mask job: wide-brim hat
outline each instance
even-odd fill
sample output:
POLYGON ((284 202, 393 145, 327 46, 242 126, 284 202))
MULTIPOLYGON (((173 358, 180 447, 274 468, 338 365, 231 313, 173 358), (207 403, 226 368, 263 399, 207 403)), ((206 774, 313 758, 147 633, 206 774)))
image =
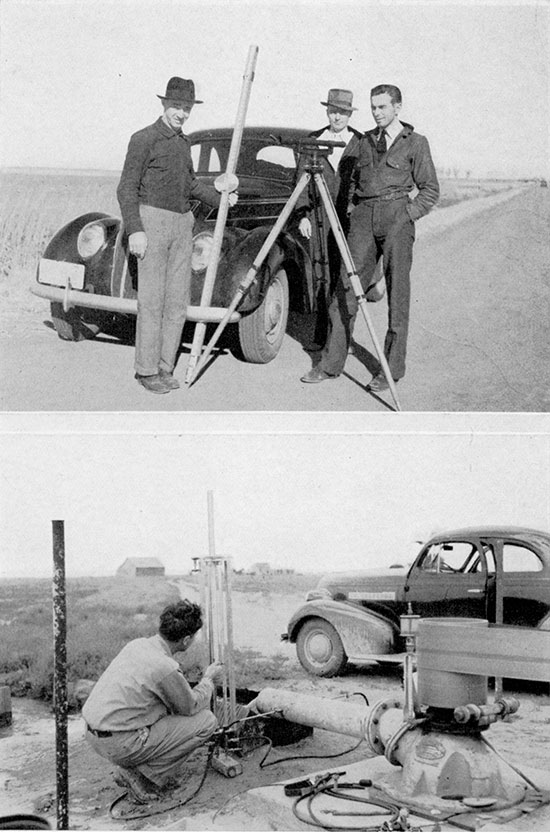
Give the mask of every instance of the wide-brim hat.
POLYGON ((194 82, 189 79, 185 79, 178 77, 173 77, 168 80, 165 94, 156 96, 162 100, 168 99, 192 104, 205 103, 195 98, 195 89, 194 82))
POLYGON ((321 104, 326 107, 331 106, 350 111, 351 112, 358 109, 352 106, 353 99, 353 95, 352 91, 345 89, 334 88, 329 90, 328 94, 327 101, 322 101, 321 104))

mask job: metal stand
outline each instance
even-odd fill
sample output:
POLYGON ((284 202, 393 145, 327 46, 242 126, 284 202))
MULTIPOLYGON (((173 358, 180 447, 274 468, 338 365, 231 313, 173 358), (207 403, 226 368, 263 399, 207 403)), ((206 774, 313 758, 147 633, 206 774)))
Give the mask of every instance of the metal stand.
POLYGON ((202 369, 236 308, 257 278, 259 269, 292 213, 301 194, 312 179, 320 195, 357 301, 365 321, 397 410, 401 410, 394 382, 385 356, 374 331, 368 310, 366 297, 352 259, 350 251, 327 186, 323 173, 323 167, 319 157, 328 156, 333 145, 338 143, 310 139, 300 143, 300 149, 307 153, 309 158, 304 171, 282 211, 253 262, 244 279, 239 286, 224 316, 206 347, 189 380, 191 385, 202 369))
POLYGON ((231 596, 231 579, 232 567, 230 558, 215 555, 214 532, 213 501, 212 492, 208 491, 208 502, 209 557, 200 559, 201 587, 201 605, 205 615, 205 626, 210 663, 218 661, 223 663, 222 694, 222 714, 217 715, 221 724, 230 723, 236 719, 236 690, 233 657, 233 626, 231 596))

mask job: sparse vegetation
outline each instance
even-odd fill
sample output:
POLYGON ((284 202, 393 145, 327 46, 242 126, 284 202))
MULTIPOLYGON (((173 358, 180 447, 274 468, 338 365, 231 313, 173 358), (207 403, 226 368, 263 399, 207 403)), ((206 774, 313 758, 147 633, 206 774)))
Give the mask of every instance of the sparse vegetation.
MULTIPOLYGON (((120 217, 120 211, 116 198, 116 187, 119 179, 117 173, 100 175, 90 173, 15 171, 0 171, 0 280, 4 280, 13 271, 24 271, 31 276, 48 241, 59 228, 79 215, 91 211, 103 211, 120 217)), ((511 182, 489 181, 468 179, 441 180, 442 192, 438 207, 443 207, 463 200, 485 195, 512 186, 511 182)))
MULTIPOLYGON (((159 612, 165 605, 179 598, 178 590, 172 579, 133 579, 118 577, 67 579, 67 677, 70 684, 82 679, 96 680, 125 643, 140 636, 149 636, 156 632, 159 612)), ((52 700, 54 657, 52 604, 52 585, 49 579, 13 579, 4 581, 0 589, 2 616, 0 623, 0 685, 9 685, 13 696, 29 697, 48 701, 52 700)), ((234 649, 235 673, 242 685, 253 685, 259 680, 288 679, 288 658, 277 652, 268 657, 251 649, 234 649)), ((300 593, 315 586, 319 575, 291 575, 264 576, 234 575, 234 591, 250 594, 272 594, 275 598, 292 590, 300 593)), ((207 662, 205 647, 199 642, 178 658, 190 682, 198 680, 207 662)), ((186 583, 198 585, 198 575, 185 576, 186 583)))
MULTIPOLYGON (((69 681, 83 679, 96 679, 119 650, 130 639, 154 633, 158 622, 158 614, 163 606, 178 597, 176 588, 163 580, 142 582, 117 578, 106 579, 75 579, 67 581, 67 676, 69 681)), ((2 623, 0 627, 0 684, 10 685, 13 695, 50 700, 52 695, 54 658, 53 643, 52 590, 48 579, 4 581, 2 588, 2 623)))

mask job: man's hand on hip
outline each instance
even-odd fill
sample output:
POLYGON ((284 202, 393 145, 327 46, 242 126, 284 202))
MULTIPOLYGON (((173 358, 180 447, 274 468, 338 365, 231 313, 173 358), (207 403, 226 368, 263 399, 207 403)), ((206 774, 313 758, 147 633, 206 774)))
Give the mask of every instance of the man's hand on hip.
POLYGON ((130 253, 142 260, 145 255, 148 243, 145 232, 136 232, 129 235, 128 240, 129 249, 130 253))

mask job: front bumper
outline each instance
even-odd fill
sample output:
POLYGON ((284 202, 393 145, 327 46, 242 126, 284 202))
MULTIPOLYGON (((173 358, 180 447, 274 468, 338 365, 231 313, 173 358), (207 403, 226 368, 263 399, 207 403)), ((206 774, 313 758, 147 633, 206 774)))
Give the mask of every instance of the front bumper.
MULTIPOLYGON (((72 307, 83 307, 106 310, 115 313, 127 314, 137 316, 137 299, 121 298, 91 293, 72 289, 68 287, 58 287, 36 283, 31 289, 32 294, 62 304, 66 312, 72 307)), ((188 321, 206 323, 219 323, 225 316, 227 309, 223 307, 203 307, 189 305, 187 309, 186 317, 188 321)), ((241 313, 234 311, 229 319, 229 323, 236 323, 242 318, 241 313)))

